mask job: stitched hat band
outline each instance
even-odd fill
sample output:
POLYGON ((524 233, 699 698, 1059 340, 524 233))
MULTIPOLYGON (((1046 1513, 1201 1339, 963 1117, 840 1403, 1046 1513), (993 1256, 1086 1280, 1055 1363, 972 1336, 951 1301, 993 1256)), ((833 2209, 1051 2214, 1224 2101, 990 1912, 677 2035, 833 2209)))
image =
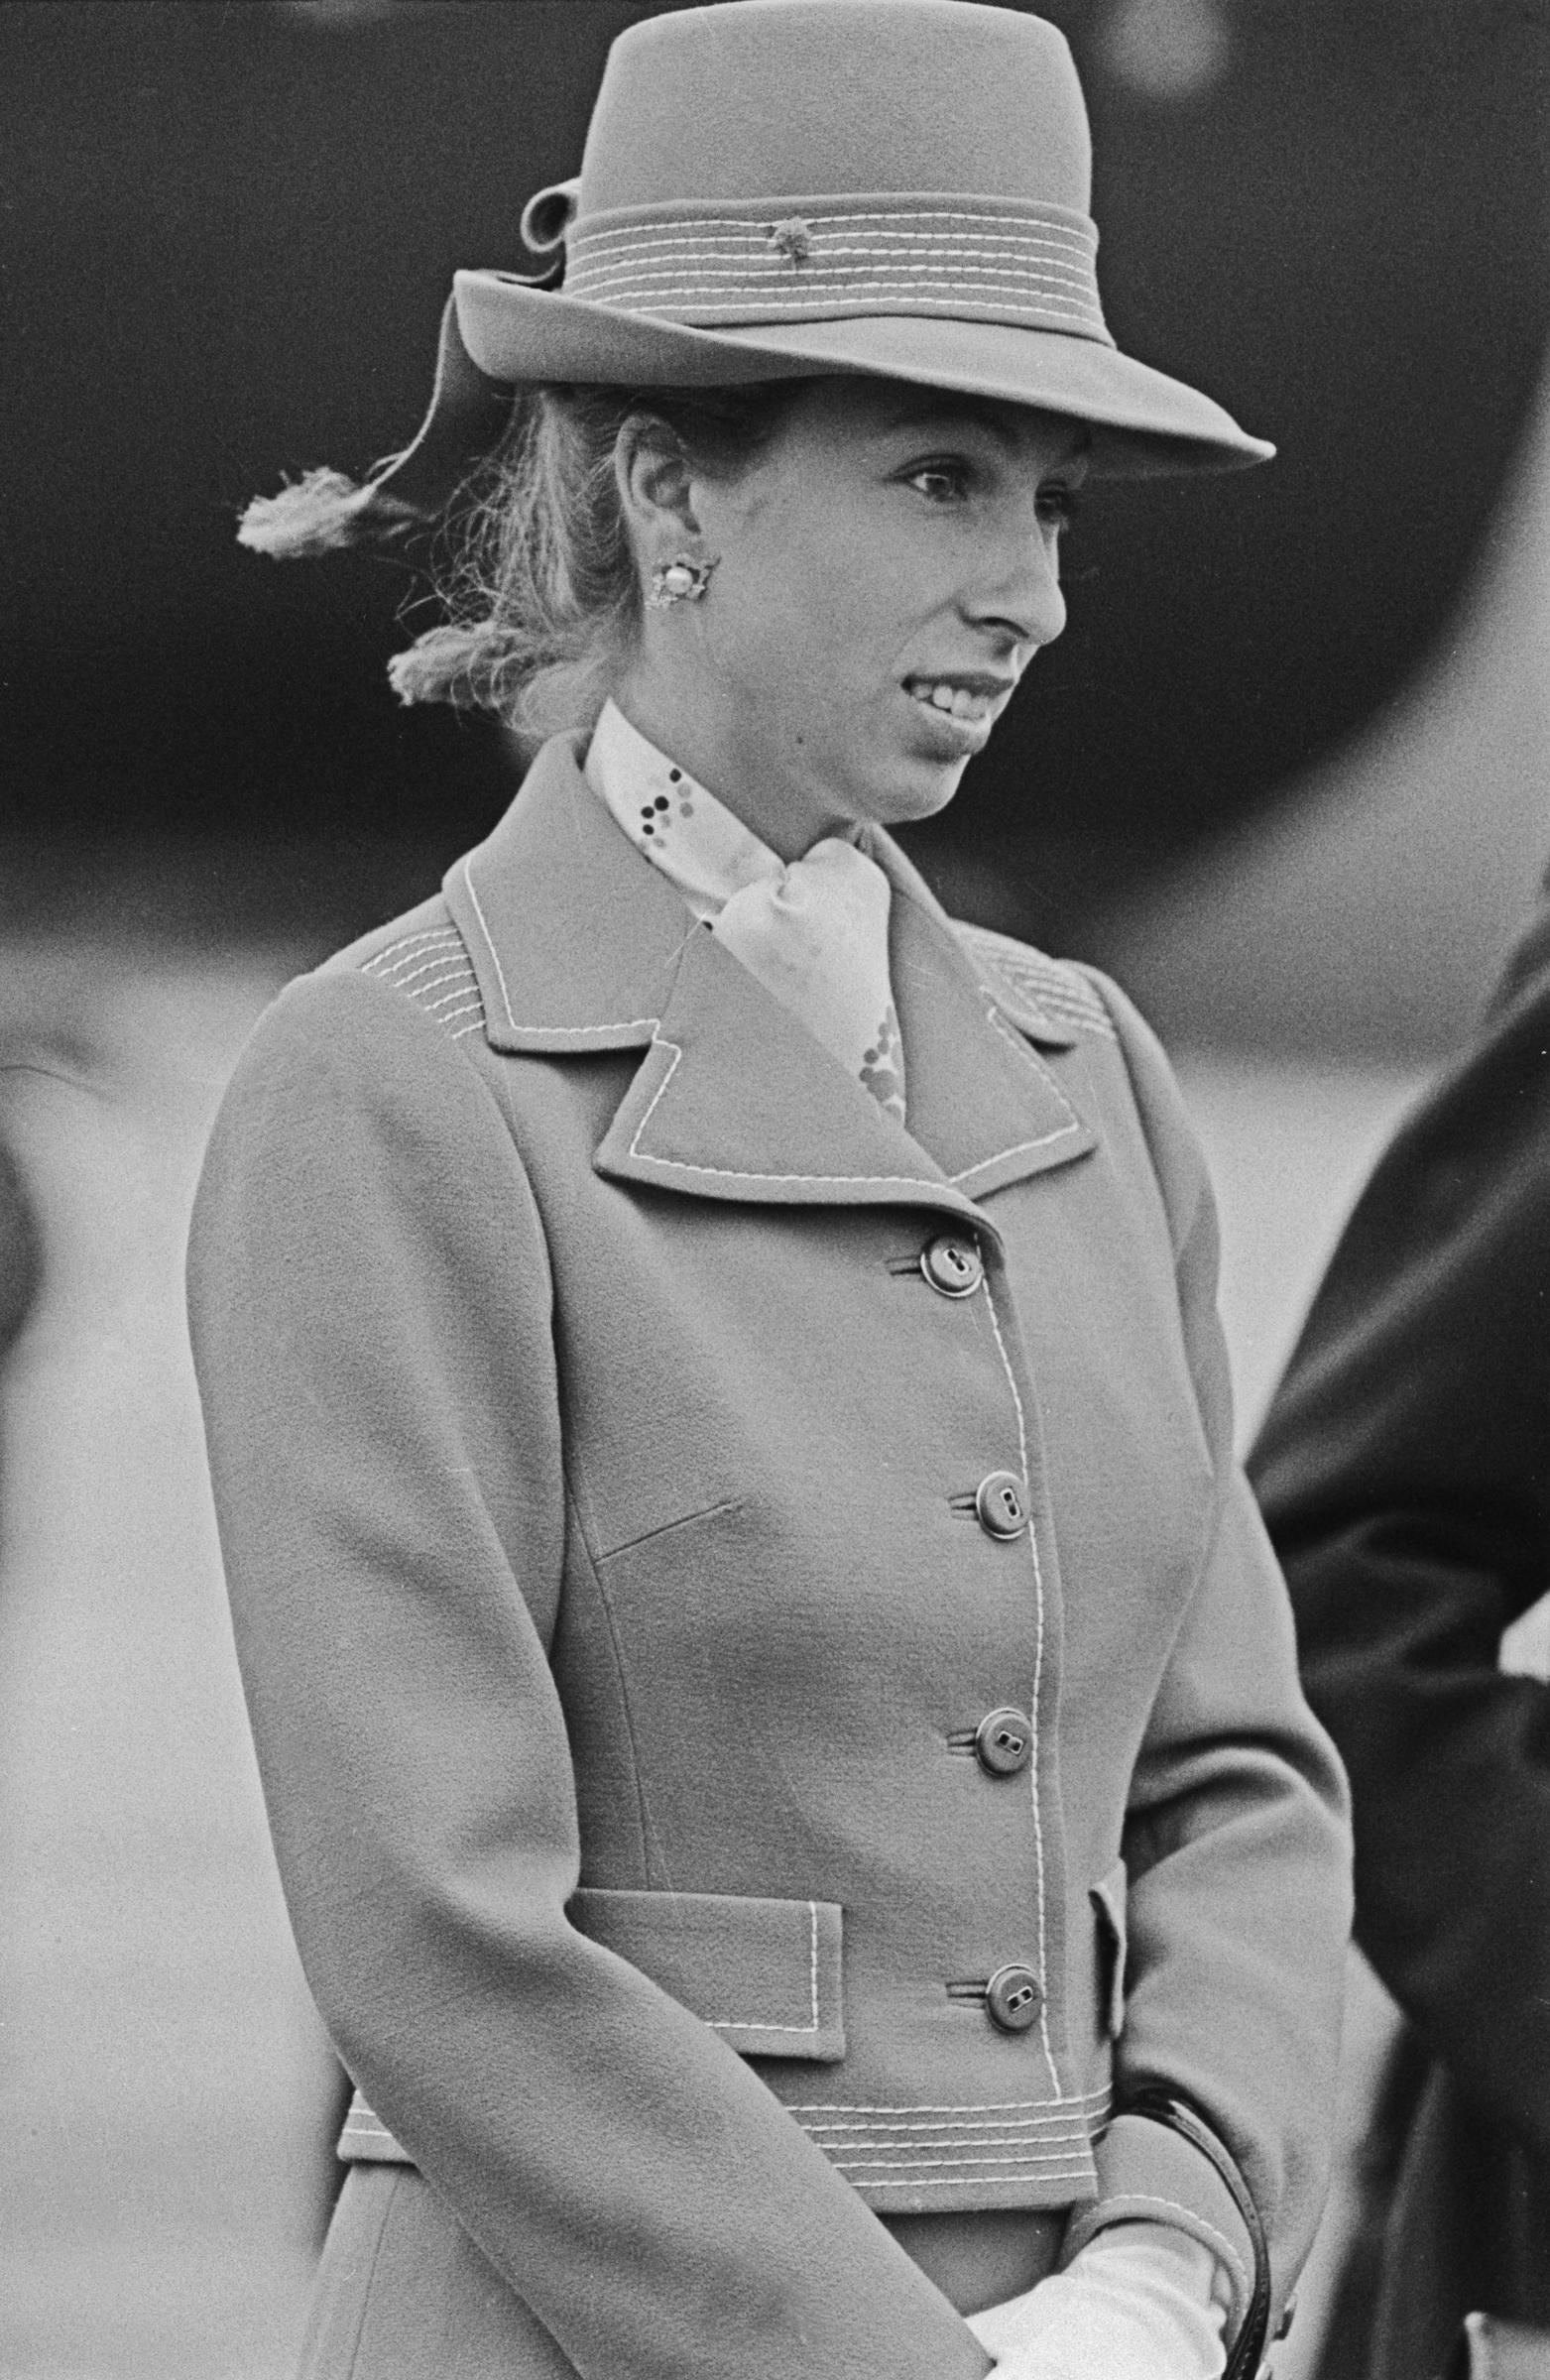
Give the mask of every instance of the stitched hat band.
POLYGON ((889 193, 707 207, 700 205, 626 210, 586 218, 566 235, 565 292, 572 298, 704 326, 906 311, 1047 329, 1115 344, 1103 319, 1096 279, 1097 226, 1075 210, 1020 201, 889 193))

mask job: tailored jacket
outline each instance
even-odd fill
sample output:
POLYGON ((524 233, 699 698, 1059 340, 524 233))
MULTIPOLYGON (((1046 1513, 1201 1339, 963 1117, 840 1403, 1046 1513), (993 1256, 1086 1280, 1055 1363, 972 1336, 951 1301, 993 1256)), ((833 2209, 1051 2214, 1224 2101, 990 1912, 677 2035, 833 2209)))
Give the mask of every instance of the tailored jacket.
POLYGON ((1384 1155, 1347 1228, 1255 1451, 1253 1471, 1292 1587, 1308 1694, 1350 1762, 1355 1801, 1357 1938, 1437 2063, 1416 2113, 1391 2220, 1374 2340, 1374 2371, 1412 2374, 1437 2368, 1464 2312, 1477 2308, 1550 2326, 1550 1684, 1500 1670, 1502 1632, 1550 1589, 1550 905, 1517 951, 1475 1045, 1450 1067, 1384 1155))
POLYGON ((906 1131, 745 971, 616 828, 562 739, 542 750, 510 812, 430 901, 290 988, 258 1026, 217 1120, 193 1224, 190 1315, 237 1637, 283 1879, 311 1989, 359 2092, 342 2153, 414 2160, 584 2380, 974 2380, 989 2358, 885 2223, 916 2210, 1071 2209, 1065 2252, 1127 2214, 1172 2221, 1216 2248, 1245 2296, 1249 2243, 1218 2177, 1185 2142, 1112 2104, 1142 2079, 1186 2091, 1232 2146, 1271 2231, 1278 2294, 1289 2288, 1321 2205, 1348 1902, 1343 1777, 1299 1694, 1285 1592, 1233 1456, 1211 1199, 1169 1071, 1149 1033, 1112 987, 998 936, 955 926, 888 839, 892 977, 910 1070, 906 1131))

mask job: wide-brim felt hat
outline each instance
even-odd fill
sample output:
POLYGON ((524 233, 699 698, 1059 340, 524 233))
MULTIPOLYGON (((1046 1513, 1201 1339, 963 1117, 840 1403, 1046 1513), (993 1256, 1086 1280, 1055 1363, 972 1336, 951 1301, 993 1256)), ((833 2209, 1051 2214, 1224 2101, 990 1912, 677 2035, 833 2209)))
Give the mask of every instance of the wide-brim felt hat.
POLYGON ((361 488, 327 471, 250 507, 240 535, 265 551, 303 552, 396 535, 435 519, 503 434, 521 389, 541 382, 699 387, 833 374, 867 374, 1036 408, 1091 425, 1093 469, 1113 477, 1229 469, 1267 459, 1274 452, 1203 393, 1121 352, 1104 320, 1096 277, 1097 230, 1090 216, 1091 145, 1082 91, 1065 38, 1045 20, 976 0, 729 0, 648 18, 621 35, 610 52, 577 178, 539 191, 521 213, 525 243, 556 261, 537 279, 497 270, 459 271, 444 314, 432 406, 417 438, 361 488))

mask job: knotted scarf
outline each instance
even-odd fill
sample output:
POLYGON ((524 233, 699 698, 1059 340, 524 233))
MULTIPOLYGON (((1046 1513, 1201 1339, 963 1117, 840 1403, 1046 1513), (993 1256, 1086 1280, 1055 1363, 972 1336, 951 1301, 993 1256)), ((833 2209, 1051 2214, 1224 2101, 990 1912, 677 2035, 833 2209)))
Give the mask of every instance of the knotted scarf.
POLYGON ((662 754, 609 700, 599 719, 585 763, 586 775, 630 840, 679 891, 732 953, 901 1124, 905 1115, 904 1061, 889 970, 890 882, 880 866, 854 842, 832 836, 820 839, 797 861, 785 864, 725 805, 662 754))

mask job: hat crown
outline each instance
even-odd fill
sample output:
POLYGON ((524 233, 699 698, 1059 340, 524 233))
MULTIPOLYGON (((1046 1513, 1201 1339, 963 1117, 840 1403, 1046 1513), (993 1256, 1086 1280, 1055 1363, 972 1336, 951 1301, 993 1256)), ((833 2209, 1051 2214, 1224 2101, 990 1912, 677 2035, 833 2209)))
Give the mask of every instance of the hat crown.
MULTIPOLYGON (((244 515, 243 540, 276 555, 403 536, 409 525, 433 522, 509 425, 512 388, 548 382, 703 386, 837 372, 875 375, 1050 410, 1106 431, 1107 469, 1227 468, 1270 454, 1207 398, 1118 353, 1103 317, 1096 277, 1097 230, 1090 218, 1091 145, 1083 96, 1065 37, 1045 20, 979 0, 720 0, 647 17, 612 44, 577 177, 537 192, 522 213, 522 237, 538 253, 564 248, 563 273, 459 272, 445 316, 433 404, 417 437, 363 489, 321 472, 244 515)), ((450 683, 464 664, 441 655, 431 673, 450 683)))
POLYGON ((1086 214, 1090 199, 1091 146, 1080 83, 1064 37, 1046 21, 973 0, 725 0, 650 18, 618 37, 611 50, 587 139, 580 180, 579 216, 688 201, 735 203, 784 196, 899 191, 975 194, 1053 205, 1086 214))

